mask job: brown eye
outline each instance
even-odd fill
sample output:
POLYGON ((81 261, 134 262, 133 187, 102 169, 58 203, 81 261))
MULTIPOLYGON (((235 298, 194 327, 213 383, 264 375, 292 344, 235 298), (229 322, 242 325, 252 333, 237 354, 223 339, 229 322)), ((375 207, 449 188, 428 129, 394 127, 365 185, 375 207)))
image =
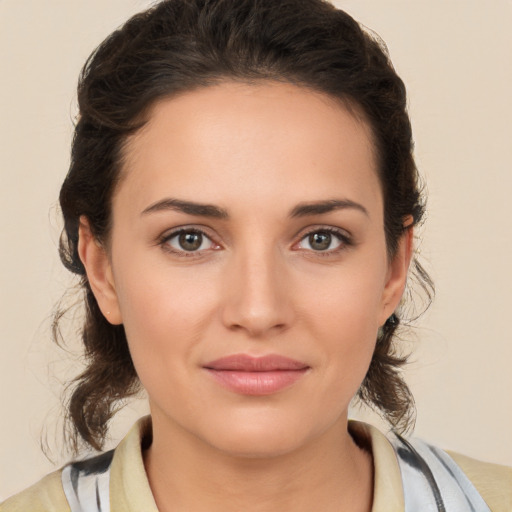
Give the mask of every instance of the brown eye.
POLYGON ((298 245, 299 249, 317 252, 324 252, 328 253, 335 252, 344 248, 347 246, 351 245, 350 239, 344 234, 337 231, 325 229, 318 229, 307 234, 301 239, 298 245))
POLYGON ((185 229, 173 233, 164 239, 163 243, 175 253, 190 253, 199 252, 205 250, 213 249, 217 246, 210 238, 201 231, 193 229, 185 229))
POLYGON ((178 241, 179 245, 182 250, 189 251, 197 251, 201 246, 203 241, 203 237, 201 233, 195 232, 183 232, 179 234, 178 241))
POLYGON ((331 243, 332 239, 332 235, 327 232, 318 231, 309 235, 308 240, 310 246, 313 250, 320 251, 324 251, 330 248, 331 243))

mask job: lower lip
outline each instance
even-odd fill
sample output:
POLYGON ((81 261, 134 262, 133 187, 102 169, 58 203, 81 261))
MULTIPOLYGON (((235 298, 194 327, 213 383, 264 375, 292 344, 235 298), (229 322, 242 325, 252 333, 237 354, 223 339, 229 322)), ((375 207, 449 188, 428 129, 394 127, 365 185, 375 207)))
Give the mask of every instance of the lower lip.
POLYGON ((268 395, 275 393, 289 387, 301 378, 306 373, 307 368, 297 370, 282 370, 255 372, 232 370, 219 370, 207 369, 211 376, 222 385, 232 391, 240 394, 257 396, 268 395))

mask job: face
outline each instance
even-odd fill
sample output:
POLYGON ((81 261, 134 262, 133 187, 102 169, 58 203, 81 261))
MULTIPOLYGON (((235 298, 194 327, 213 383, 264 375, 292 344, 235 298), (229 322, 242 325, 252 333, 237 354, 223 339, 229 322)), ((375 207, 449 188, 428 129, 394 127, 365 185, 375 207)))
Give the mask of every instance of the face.
POLYGON ((403 290, 408 260, 404 242, 392 262, 387 255, 383 222, 383 200, 370 132, 365 123, 329 97, 292 85, 269 83, 250 85, 227 82, 164 100, 154 106, 148 124, 128 141, 122 179, 114 195, 112 234, 106 254, 81 231, 81 255, 100 306, 112 323, 123 323, 136 370, 149 396, 155 429, 165 428, 230 453, 258 456, 293 451, 341 426, 346 429, 348 404, 363 380, 372 356, 378 329, 395 308, 403 290))

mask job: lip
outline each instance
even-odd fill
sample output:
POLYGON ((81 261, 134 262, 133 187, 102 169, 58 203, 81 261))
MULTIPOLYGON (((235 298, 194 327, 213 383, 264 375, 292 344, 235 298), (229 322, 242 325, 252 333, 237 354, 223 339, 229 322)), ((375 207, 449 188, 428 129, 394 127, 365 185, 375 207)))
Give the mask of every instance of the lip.
POLYGON ((305 363, 276 354, 272 354, 259 357, 255 357, 245 354, 237 354, 216 359, 202 366, 219 384, 236 393, 259 396, 273 394, 294 384, 305 374, 310 367, 305 363))

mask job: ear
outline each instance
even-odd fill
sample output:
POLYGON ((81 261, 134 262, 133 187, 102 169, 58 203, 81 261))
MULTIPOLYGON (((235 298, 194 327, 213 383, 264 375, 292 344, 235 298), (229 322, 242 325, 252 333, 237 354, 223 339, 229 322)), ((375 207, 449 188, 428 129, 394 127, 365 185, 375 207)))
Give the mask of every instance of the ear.
POLYGON ((412 219, 407 219, 404 223, 404 232, 399 241, 397 249, 393 258, 389 263, 385 286, 382 298, 382 314, 379 325, 382 326, 397 308, 402 297, 407 279, 408 271, 413 252, 413 234, 412 219))
POLYGON ((83 265, 84 265, 89 283, 101 311, 107 320, 114 325, 118 325, 122 323, 122 319, 117 298, 111 265, 107 252, 100 242, 96 239, 91 230, 89 222, 85 216, 80 216, 79 230, 78 253, 83 265))

